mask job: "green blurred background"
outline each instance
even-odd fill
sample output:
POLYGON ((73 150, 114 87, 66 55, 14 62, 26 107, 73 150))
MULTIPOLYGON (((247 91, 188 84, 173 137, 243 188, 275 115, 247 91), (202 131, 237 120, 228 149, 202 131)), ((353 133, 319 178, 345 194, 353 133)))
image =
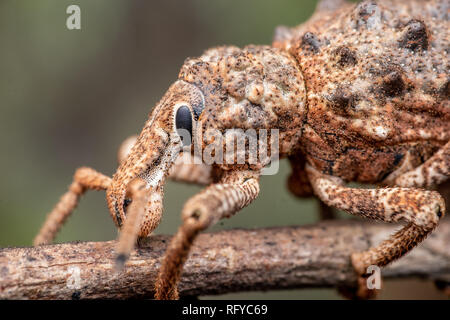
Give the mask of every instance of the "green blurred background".
MULTIPOLYGON (((116 151, 123 139, 140 131, 151 109, 175 79, 185 58, 199 55, 209 47, 226 44, 241 46, 248 44, 270 44, 274 28, 281 24, 293 26, 306 20, 314 10, 317 1, 285 0, 278 1, 246 0, 133 1, 119 0, 73 1, 51 0, 1 0, 0 5, 0 151, 0 167, 2 171, 0 183, 0 246, 29 246, 48 213, 70 183, 75 169, 83 165, 90 166, 108 175, 112 175, 116 168, 116 151), (66 9, 72 3, 81 7, 81 30, 67 30, 66 25, 66 9)), ((257 227, 307 224, 317 222, 316 200, 297 200, 286 191, 285 182, 289 169, 286 162, 282 160, 279 175, 262 177, 260 197, 255 202, 234 217, 215 226, 214 230, 242 227, 257 227)), ((80 240, 100 241, 114 239, 117 232, 108 212, 103 192, 88 192, 57 238, 57 242, 80 240)), ((201 188, 168 182, 165 192, 163 221, 155 233, 173 234, 180 222, 180 211, 184 202, 201 188)), ((443 298, 429 282, 409 281, 388 281, 381 298, 443 298)), ((340 299, 333 289, 318 289, 229 294, 213 298, 328 299, 340 299)))

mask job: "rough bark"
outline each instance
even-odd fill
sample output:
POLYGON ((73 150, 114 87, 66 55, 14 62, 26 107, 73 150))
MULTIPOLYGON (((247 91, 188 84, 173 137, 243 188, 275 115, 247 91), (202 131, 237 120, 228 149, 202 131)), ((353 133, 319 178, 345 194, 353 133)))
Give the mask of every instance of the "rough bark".
MULTIPOLYGON (((399 226, 369 222, 348 221, 330 221, 310 226, 269 228, 252 230, 232 230, 200 235, 185 266, 179 288, 182 296, 226 293, 239 291, 315 287, 332 287, 340 285, 352 286, 356 278, 349 262, 350 253, 364 250, 384 239, 399 226)), ((114 255, 115 241, 101 242, 81 242, 50 245, 33 248, 0 248, 0 299, 62 299, 97 298, 108 299, 153 298, 153 286, 164 252, 169 241, 170 236, 151 236, 132 254, 123 271, 117 273, 114 269, 114 255), (77 282, 78 271, 80 276, 77 282)), ((450 273, 450 220, 446 218, 427 240, 409 254, 382 271, 383 278, 406 277, 446 278, 450 273)))

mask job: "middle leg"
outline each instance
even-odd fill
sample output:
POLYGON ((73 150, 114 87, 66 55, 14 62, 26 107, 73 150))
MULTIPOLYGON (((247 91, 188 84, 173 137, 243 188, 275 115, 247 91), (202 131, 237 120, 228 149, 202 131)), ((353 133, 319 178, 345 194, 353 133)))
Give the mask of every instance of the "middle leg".
POLYGON ((221 219, 229 217, 252 202, 257 196, 259 192, 259 172, 249 171, 230 171, 224 173, 219 182, 211 185, 188 201, 184 207, 182 213, 183 223, 169 245, 166 252, 158 277, 155 287, 156 291, 155 295, 156 299, 178 299, 177 285, 181 275, 182 267, 188 256, 192 244, 199 232, 214 224, 221 219))

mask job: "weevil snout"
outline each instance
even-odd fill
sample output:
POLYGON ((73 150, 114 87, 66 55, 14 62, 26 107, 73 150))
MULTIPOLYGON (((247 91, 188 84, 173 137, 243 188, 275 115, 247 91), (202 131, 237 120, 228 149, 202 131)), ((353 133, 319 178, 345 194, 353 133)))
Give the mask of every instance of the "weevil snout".
MULTIPOLYGON (((145 181, 150 199, 146 209, 160 211, 155 208, 163 196, 162 192, 165 179, 171 166, 184 146, 188 148, 191 143, 198 111, 203 109, 204 99, 200 90, 194 85, 181 81, 177 81, 170 88, 151 113, 140 135, 126 140, 119 151, 119 166, 112 179, 111 185, 107 191, 107 196, 109 208, 117 227, 122 228, 126 218, 127 211, 133 200, 129 187, 131 182, 136 179, 141 179, 145 181)), ((145 236, 157 226, 153 223, 151 227, 147 221, 152 218, 153 212, 147 212, 141 227, 140 236, 145 236)))

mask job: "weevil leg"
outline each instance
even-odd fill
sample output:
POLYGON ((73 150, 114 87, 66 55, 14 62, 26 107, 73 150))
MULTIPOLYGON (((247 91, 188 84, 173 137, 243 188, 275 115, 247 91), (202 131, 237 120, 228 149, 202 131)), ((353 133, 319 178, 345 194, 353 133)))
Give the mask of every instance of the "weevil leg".
POLYGON ((159 190, 151 190, 147 189, 145 179, 137 178, 130 183, 127 192, 127 199, 131 199, 130 205, 127 209, 127 217, 120 231, 116 249, 116 269, 121 270, 138 240, 147 237, 159 224, 162 214, 162 192, 159 190))
MULTIPOLYGON (((287 186, 289 191, 296 196, 300 198, 305 198, 313 196, 313 190, 309 178, 305 169, 305 159, 303 155, 296 155, 289 157, 289 159, 291 165, 292 171, 287 181, 287 186)), ((318 198, 318 207, 319 217, 321 221, 326 220, 332 220, 336 218, 336 214, 333 208, 327 205, 322 201, 318 198)))
MULTIPOLYGON (((215 181, 217 170, 214 170, 213 166, 202 163, 196 160, 194 156, 188 153, 181 153, 176 160, 170 169, 168 178, 174 181, 193 184, 207 185, 215 181)), ((138 135, 133 135, 124 140, 119 148, 118 155, 118 162, 120 163, 126 159, 137 139, 138 135)))
MULTIPOLYGON (((424 163, 420 166, 413 170, 405 173, 401 175, 395 180, 395 184, 404 187, 430 187, 439 183, 438 190, 444 198, 446 202, 446 207, 450 208, 450 182, 449 178, 450 174, 450 142, 446 143, 440 150, 424 163)), ((436 280, 435 283, 437 288, 444 292, 450 297, 450 282, 447 280, 436 280)))
MULTIPOLYGON (((121 271, 136 242, 139 246, 140 241, 145 238, 158 226, 161 219, 163 206, 162 202, 163 194, 161 188, 153 189, 145 189, 145 181, 137 179, 128 187, 127 196, 131 203, 127 210, 127 218, 121 230, 116 250, 116 269, 121 271)), ((169 172, 169 178, 176 181, 203 185, 207 185, 213 182, 216 178, 218 171, 211 166, 201 163, 194 162, 193 156, 187 153, 182 153, 172 166, 169 172)), ((134 135, 126 139, 121 145, 118 152, 118 161, 120 163, 126 159, 136 141, 138 136, 134 135)))
POLYGON ((126 209, 126 218, 120 230, 119 236, 116 249, 116 270, 120 271, 124 265, 135 245, 139 245, 141 241, 149 236, 153 232, 161 221, 163 205, 163 191, 161 186, 148 186, 147 182, 144 178, 138 177, 129 183, 127 189, 125 198, 129 200, 126 209))
POLYGON ((351 258, 352 264, 359 277, 358 295, 362 297, 369 293, 364 281, 368 266, 375 265, 381 267, 399 258, 409 251, 424 239, 435 228, 445 212, 445 205, 444 200, 438 192, 420 189, 397 187, 377 189, 360 189, 345 187, 343 181, 339 178, 322 174, 312 167, 307 165, 306 169, 310 178, 315 194, 327 204, 355 215, 389 222, 406 221, 407 225, 377 246, 366 251, 353 254, 351 258))
POLYGON ((430 158, 421 165, 413 170, 412 170, 401 175, 395 179, 395 185, 405 187, 422 187, 426 188, 443 183, 449 179, 450 175, 450 142, 447 142, 443 147, 430 158))
POLYGON ((70 215, 77 205, 80 197, 84 194, 85 191, 89 189, 98 190, 103 190, 107 189, 112 179, 90 168, 82 167, 75 172, 72 184, 69 186, 69 190, 62 196, 57 204, 47 217, 45 222, 33 242, 35 246, 51 243, 54 239, 57 233, 66 220, 70 215))
POLYGON ((155 299, 178 299, 177 285, 180 278, 183 265, 187 258, 192 244, 199 232, 213 225, 221 219, 229 217, 252 202, 257 196, 259 192, 259 172, 249 171, 230 171, 224 172, 218 183, 209 186, 186 203, 182 211, 182 224, 168 246, 155 286, 156 293, 155 299))

